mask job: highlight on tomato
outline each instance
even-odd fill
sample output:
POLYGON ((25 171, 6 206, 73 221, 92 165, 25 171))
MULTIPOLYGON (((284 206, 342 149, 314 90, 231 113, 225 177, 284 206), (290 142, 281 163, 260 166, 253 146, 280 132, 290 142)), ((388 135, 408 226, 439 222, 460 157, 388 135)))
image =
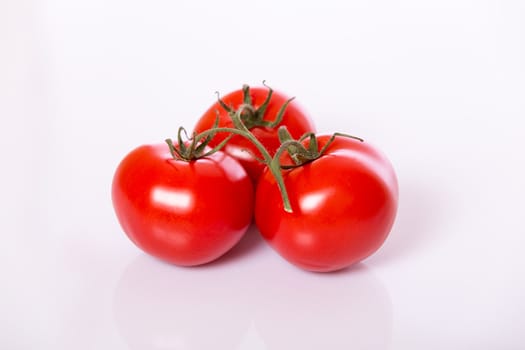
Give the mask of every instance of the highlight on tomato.
MULTIPOLYGON (((218 128, 235 128, 232 118, 237 114, 244 125, 257 140, 261 143, 272 157, 280 146, 278 134, 278 128, 285 125, 292 137, 298 138, 308 132, 315 132, 314 123, 294 99, 287 97, 284 93, 273 90, 263 83, 264 87, 251 87, 247 85, 220 98, 211 106, 205 112, 195 125, 194 132, 199 133, 211 129, 218 118, 218 128)), ((247 138, 239 135, 234 135, 225 146, 223 151, 237 159, 246 170, 255 184, 265 167, 264 163, 258 160, 264 157, 259 149, 247 138)), ((223 133, 216 135, 210 142, 210 146, 215 146, 223 142, 228 135, 223 133)))
POLYGON ((283 145, 275 157, 279 160, 282 169, 282 180, 287 193, 290 208, 286 208, 286 204, 282 199, 281 187, 271 171, 267 170, 261 177, 257 185, 255 204, 255 221, 260 232, 267 242, 286 260, 302 269, 319 272, 336 271, 354 264, 368 257, 382 245, 391 230, 396 215, 398 203, 398 183, 393 167, 386 157, 376 148, 360 139, 339 134, 317 136, 313 134, 306 135, 299 140, 294 140, 282 129, 283 145))
POLYGON ((253 219, 254 191, 252 183, 247 173, 237 160, 215 148, 211 149, 204 143, 198 143, 194 138, 188 146, 182 140, 181 135, 183 130, 179 130, 179 142, 176 147, 170 140, 162 144, 143 145, 131 151, 121 162, 114 175, 112 186, 112 201, 120 225, 131 241, 145 252, 164 261, 178 265, 187 266, 201 265, 212 261, 223 255, 236 244, 247 230, 253 219))

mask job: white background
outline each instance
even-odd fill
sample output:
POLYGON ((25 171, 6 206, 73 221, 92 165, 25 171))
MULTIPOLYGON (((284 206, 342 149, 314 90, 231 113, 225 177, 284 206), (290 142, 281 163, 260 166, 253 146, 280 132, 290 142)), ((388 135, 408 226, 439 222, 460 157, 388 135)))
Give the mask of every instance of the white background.
POLYGON ((361 1, 232 1, 0 0, 0 244, 0 349, 523 349, 525 345, 525 227, 523 223, 525 190, 525 2, 519 0, 361 1), (400 207, 395 226, 381 250, 357 266, 335 274, 312 274, 293 268, 263 243, 254 227, 237 247, 217 262, 198 268, 181 268, 164 264, 143 254, 126 238, 115 219, 110 200, 110 184, 116 165, 135 146, 172 137, 181 124, 189 129, 215 99, 215 90, 226 93, 247 84, 258 85, 264 79, 276 89, 293 96, 311 114, 321 132, 341 131, 360 136, 380 147, 394 163, 400 181, 400 207))

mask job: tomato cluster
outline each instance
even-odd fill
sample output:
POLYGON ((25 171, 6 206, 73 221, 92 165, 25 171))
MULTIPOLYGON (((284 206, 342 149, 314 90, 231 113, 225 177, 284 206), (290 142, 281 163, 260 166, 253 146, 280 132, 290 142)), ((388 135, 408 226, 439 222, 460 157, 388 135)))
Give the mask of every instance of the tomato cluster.
POLYGON ((266 87, 245 87, 218 99, 197 122, 191 137, 184 139, 185 129, 179 129, 177 141, 141 146, 133 150, 122 160, 115 173, 112 186, 113 206, 122 228, 132 242, 148 254, 177 265, 192 266, 211 262, 227 252, 241 239, 253 220, 264 238, 280 255, 293 264, 306 270, 323 272, 339 270, 360 261, 376 251, 385 240, 393 224, 397 210, 398 190, 396 175, 390 162, 380 151, 361 139, 343 134, 316 135, 313 122, 292 98, 266 87))

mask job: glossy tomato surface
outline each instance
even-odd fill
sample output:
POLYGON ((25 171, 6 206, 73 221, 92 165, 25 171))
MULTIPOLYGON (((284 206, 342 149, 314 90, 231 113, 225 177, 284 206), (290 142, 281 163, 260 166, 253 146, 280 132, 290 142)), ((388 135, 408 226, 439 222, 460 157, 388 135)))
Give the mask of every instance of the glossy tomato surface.
POLYGON ((115 211, 123 230, 138 247, 147 253, 170 263, 187 266, 203 264, 216 259, 225 253, 239 241, 252 221, 253 209, 253 189, 251 181, 244 169, 235 159, 221 152, 197 160, 187 161, 173 159, 166 144, 140 146, 127 155, 119 165, 114 176, 112 187, 112 198, 115 211))
MULTIPOLYGON (((272 157, 280 146, 277 131, 280 126, 285 125, 292 136, 298 138, 307 132, 314 132, 315 128, 312 121, 294 99, 287 106, 281 122, 273 128, 257 126, 250 128, 250 132, 263 144, 272 157)), ((257 161, 253 155, 262 158, 262 156, 256 147, 249 140, 236 134, 227 144, 223 151, 236 158, 241 163, 255 183, 264 169, 265 165, 257 161)), ((227 110, 216 101, 204 114, 197 123, 194 130, 198 133, 212 128, 218 115, 220 127, 233 127, 232 121, 227 110)), ((275 121, 281 107, 285 104, 289 97, 277 91, 273 91, 272 95, 264 114, 264 121, 275 121)), ((269 89, 264 87, 251 87, 249 91, 252 107, 256 110, 263 104, 269 94, 269 89)), ((221 97, 222 101, 236 111, 244 102, 243 90, 241 89, 221 97)), ((209 145, 214 146, 218 144, 228 136, 226 133, 218 133, 209 145)))
MULTIPOLYGON (((398 202, 398 188, 396 176, 390 162, 378 151, 367 143, 338 136, 321 157, 300 167, 285 171, 283 175, 293 211, 289 213, 284 211, 280 193, 272 175, 267 171, 261 176, 256 193, 255 220, 262 235, 278 253, 290 262, 306 270, 323 272, 339 270, 355 263, 371 255, 382 245, 390 231, 395 218, 398 202)), ((320 149, 327 141, 330 136, 320 136, 319 141, 320 149)))

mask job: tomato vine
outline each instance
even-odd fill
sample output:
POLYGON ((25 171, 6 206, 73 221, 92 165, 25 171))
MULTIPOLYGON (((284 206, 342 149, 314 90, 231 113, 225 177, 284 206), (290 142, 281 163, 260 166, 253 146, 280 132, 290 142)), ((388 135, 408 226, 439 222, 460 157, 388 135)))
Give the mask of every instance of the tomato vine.
POLYGON ((178 133, 178 142, 176 148, 170 138, 166 139, 172 158, 188 161, 208 156, 222 149, 228 142, 233 135, 239 135, 249 140, 259 151, 264 158, 256 158, 266 165, 278 184, 283 202, 284 210, 289 213, 293 212, 281 171, 298 167, 321 157, 332 143, 337 136, 341 136, 354 139, 363 142, 361 138, 341 133, 334 133, 321 150, 318 149, 318 143, 315 133, 307 132, 297 140, 293 138, 284 125, 279 127, 278 132, 279 139, 281 144, 273 157, 259 140, 249 131, 253 126, 276 127, 281 121, 287 106, 294 98, 288 99, 280 108, 275 120, 271 121, 262 120, 273 91, 269 86, 268 96, 259 108, 253 108, 248 85, 243 85, 243 102, 236 110, 226 104, 218 97, 219 104, 227 111, 235 128, 219 127, 219 118, 217 117, 213 127, 198 134, 194 132, 190 139, 185 129, 180 127, 178 133), (228 137, 219 144, 207 152, 203 152, 217 133, 229 133, 228 137), (282 165, 280 159, 286 151, 295 164, 291 165, 282 165), (308 138, 311 139, 307 148, 301 143, 308 138), (189 141, 189 147, 182 137, 183 133, 189 141))

